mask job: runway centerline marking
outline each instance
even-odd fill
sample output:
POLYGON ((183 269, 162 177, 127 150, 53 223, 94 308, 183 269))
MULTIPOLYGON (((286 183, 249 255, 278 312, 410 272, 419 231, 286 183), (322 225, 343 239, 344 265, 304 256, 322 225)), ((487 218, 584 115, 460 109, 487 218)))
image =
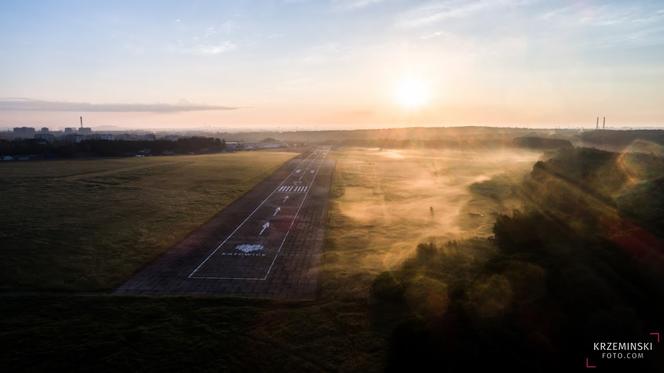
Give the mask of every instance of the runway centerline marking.
MULTIPOLYGON (((207 278, 205 277, 192 277, 220 248, 251 218, 260 207, 262 207, 265 203, 278 189, 281 186, 292 176, 296 173, 293 171, 286 176, 277 186, 245 219, 218 245, 217 245, 213 251, 186 277, 191 278, 207 278)), ((318 153, 316 152, 311 152, 308 156, 299 162, 309 161, 309 163, 317 157, 318 153)))
POLYGON ((301 201, 288 229, 268 269, 268 270, 262 280, 266 280, 268 277, 278 257, 285 242, 289 235, 302 207, 308 196, 310 187, 315 181, 319 171, 324 161, 324 157, 321 157, 317 168, 314 174, 310 183, 309 182, 309 187, 301 201))
MULTIPOLYGON (((309 161, 309 164, 314 163, 314 161, 319 160, 318 165, 303 197, 299 204, 295 214, 291 220, 291 222, 264 276, 262 277, 231 277, 209 276, 192 276, 195 272, 189 275, 189 278, 198 279, 221 280, 238 280, 261 281, 266 281, 287 239, 288 238, 301 209, 308 196, 310 188, 316 180, 318 173, 324 162, 327 153, 316 152, 316 156, 309 161)), ((206 258, 204 262, 199 265, 195 271, 202 267, 202 266, 221 246, 239 229, 239 225, 222 243, 206 258)), ((263 202, 263 203, 277 190, 275 189, 263 202)), ((293 175, 291 173, 287 178, 293 175)), ((226 253, 222 253, 222 255, 226 255, 226 253)), ((234 256, 236 254, 229 254, 234 256)))
POLYGON ((264 231, 268 228, 269 228, 270 224, 271 223, 267 222, 266 223, 262 225, 262 228, 259 234, 259 236, 263 234, 264 231))

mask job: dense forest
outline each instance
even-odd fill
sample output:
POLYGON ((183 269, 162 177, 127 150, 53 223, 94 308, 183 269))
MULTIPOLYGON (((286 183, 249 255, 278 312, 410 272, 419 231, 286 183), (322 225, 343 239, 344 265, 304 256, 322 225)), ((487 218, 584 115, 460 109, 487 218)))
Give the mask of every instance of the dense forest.
MULTIPOLYGON (((380 317, 400 320, 391 338, 389 371, 417 370, 435 366, 440 372, 508 368, 512 371, 566 371, 583 367, 585 357, 599 361, 598 353, 592 350, 592 342, 648 340, 648 333, 661 327, 664 308, 664 159, 644 154, 618 154, 592 149, 565 148, 548 161, 538 162, 525 180, 509 187, 507 193, 519 196, 527 207, 511 214, 498 216, 490 239, 479 238, 439 245, 424 243, 418 247, 416 255, 395 271, 383 272, 374 282, 372 291, 376 313, 388 308, 392 315, 380 317)), ((662 365, 662 353, 652 352, 643 360, 602 361, 602 369, 642 371, 662 365)), ((480 192, 489 188, 473 188, 480 192)), ((501 193, 492 193, 494 199, 501 193)))
POLYGON ((202 137, 192 137, 188 138, 181 138, 174 141, 166 140, 142 141, 116 140, 85 140, 77 143, 62 141, 48 142, 36 139, 25 139, 9 141, 0 140, 0 156, 31 156, 45 159, 56 158, 95 157, 112 157, 142 155, 196 154, 219 152, 225 150, 226 146, 225 141, 216 138, 202 137))

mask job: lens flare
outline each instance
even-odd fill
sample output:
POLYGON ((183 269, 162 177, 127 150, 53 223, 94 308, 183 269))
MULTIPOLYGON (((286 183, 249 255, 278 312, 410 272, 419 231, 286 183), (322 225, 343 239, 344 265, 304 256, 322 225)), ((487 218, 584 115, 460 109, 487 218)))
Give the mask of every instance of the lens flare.
POLYGON ((401 78, 395 85, 394 92, 394 99, 397 104, 406 109, 411 110, 418 109, 426 105, 431 100, 431 93, 429 84, 425 80, 411 77, 401 78))

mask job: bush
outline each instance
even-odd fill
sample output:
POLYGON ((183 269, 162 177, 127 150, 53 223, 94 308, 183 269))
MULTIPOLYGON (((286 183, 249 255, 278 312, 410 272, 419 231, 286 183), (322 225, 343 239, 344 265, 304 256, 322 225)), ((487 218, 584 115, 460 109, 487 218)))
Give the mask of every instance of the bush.
POLYGON ((375 279, 372 285, 371 292, 372 296, 377 299, 382 301, 397 302, 402 301, 404 297, 405 289, 403 285, 395 276, 393 272, 383 272, 375 279))

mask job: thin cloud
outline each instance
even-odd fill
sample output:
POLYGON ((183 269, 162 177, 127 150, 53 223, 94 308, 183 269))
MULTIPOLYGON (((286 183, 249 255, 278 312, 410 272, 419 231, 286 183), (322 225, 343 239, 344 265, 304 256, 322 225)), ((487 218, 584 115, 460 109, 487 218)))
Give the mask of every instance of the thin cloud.
POLYGON ((426 40, 443 37, 451 35, 443 31, 436 31, 427 34, 421 35, 419 38, 422 40, 426 40))
POLYGON ((342 9, 349 9, 347 10, 355 9, 359 9, 364 8, 370 5, 379 3, 384 0, 334 0, 334 4, 338 7, 342 9))
POLYGON ((190 49, 189 52, 200 55, 216 55, 224 53, 236 49, 236 45, 230 41, 226 41, 218 44, 208 45, 197 45, 190 49))
POLYGON ((546 21, 556 21, 567 25, 608 26, 633 25, 641 27, 648 24, 660 24, 664 15, 664 9, 655 9, 639 7, 627 5, 606 4, 599 6, 588 6, 582 3, 574 4, 565 6, 554 9, 542 14, 539 18, 546 21))
POLYGON ((427 4, 408 11, 399 21, 397 25, 406 28, 410 28, 426 26, 432 24, 451 18, 461 18, 480 11, 492 6, 490 2, 485 2, 475 1, 471 2, 459 1, 443 1, 445 2, 427 4))
POLYGON ((584 48, 607 48, 618 47, 622 48, 630 46, 643 47, 652 47, 664 44, 664 28, 661 23, 664 19, 664 9, 644 7, 637 7, 630 4, 623 5, 619 4, 607 4, 599 6, 588 6, 582 3, 570 5, 553 9, 539 16, 540 19, 557 28, 569 30, 574 28, 595 31, 593 38, 587 38, 580 44, 584 48))
POLYGON ((433 2, 417 7, 406 12, 397 22, 397 27, 408 28, 413 28, 422 27, 438 23, 445 20, 456 18, 464 18, 486 11, 504 7, 514 7, 528 5, 537 0, 501 0, 483 1, 477 0, 473 1, 457 0, 447 0, 449 1, 433 2))
POLYGON ((168 49, 176 53, 201 56, 213 56, 229 52, 237 48, 236 44, 229 41, 225 41, 218 43, 199 43, 195 40, 193 45, 187 45, 184 43, 180 42, 168 49))
POLYGON ((68 111, 81 112, 137 112, 170 113, 218 110, 235 110, 239 107, 214 105, 192 104, 188 103, 176 104, 138 104, 98 103, 72 102, 36 100, 23 98, 6 98, 0 100, 0 111, 68 111))

